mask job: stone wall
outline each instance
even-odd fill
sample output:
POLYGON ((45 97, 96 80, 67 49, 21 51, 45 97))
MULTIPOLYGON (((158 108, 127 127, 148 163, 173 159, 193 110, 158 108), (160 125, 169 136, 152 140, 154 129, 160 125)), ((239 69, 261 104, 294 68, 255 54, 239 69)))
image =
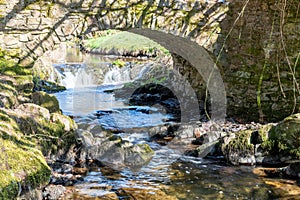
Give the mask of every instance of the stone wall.
MULTIPOLYGON (((267 1, 252 0, 244 2, 236 1, 230 2, 226 18, 221 23, 221 29, 218 40, 215 44, 212 51, 217 58, 217 62, 223 75, 223 79, 226 87, 227 103, 227 115, 241 121, 275 121, 280 120, 292 113, 300 112, 300 92, 299 88, 300 78, 300 20, 299 9, 300 3, 295 0, 284 1, 267 1)), ((204 100, 205 90, 203 90, 203 82, 200 75, 191 69, 191 65, 179 56, 174 55, 173 57, 181 73, 187 77, 192 85, 198 92, 198 96, 204 100)))
POLYGON ((187 0, 159 0, 139 1, 135 0, 131 1, 95 0, 81 0, 63 1, 55 0, 51 1, 37 0, 0 0, 0 34, 1 48, 10 51, 14 60, 20 62, 24 65, 31 64, 46 52, 53 49, 62 42, 69 41, 76 41, 78 36, 84 36, 100 30, 111 29, 119 29, 126 30, 132 28, 148 28, 170 33, 184 37, 188 37, 198 42, 202 45, 209 47, 215 42, 218 23, 223 19, 222 10, 226 9, 225 4, 219 3, 212 1, 210 3, 187 0), (201 32, 205 29, 206 31, 202 37, 201 32), (211 36, 207 41, 207 34, 211 36))
POLYGON ((252 120, 258 119, 270 121, 275 121, 287 116, 294 112, 300 112, 300 92, 298 83, 300 83, 300 60, 296 63, 300 55, 300 20, 299 9, 300 3, 296 0, 279 1, 271 0, 251 0, 245 5, 240 1, 234 1, 230 4, 230 8, 225 19, 221 24, 222 32, 222 37, 219 42, 224 42, 224 54, 227 62, 222 62, 225 71, 224 80, 227 84, 228 106, 228 113, 232 115, 240 115, 241 118, 248 118, 252 120), (241 13, 243 6, 245 6, 245 10, 241 13), (222 39, 228 35, 228 39, 222 39), (235 22, 239 16, 239 19, 235 22))

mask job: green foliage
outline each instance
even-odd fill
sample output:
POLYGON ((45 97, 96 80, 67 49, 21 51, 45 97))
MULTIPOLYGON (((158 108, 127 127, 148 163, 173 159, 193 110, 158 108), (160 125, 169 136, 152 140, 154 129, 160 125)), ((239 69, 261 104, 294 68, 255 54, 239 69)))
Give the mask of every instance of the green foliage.
POLYGON ((118 59, 114 61, 113 60, 112 64, 118 66, 120 68, 124 66, 125 66, 126 63, 122 60, 118 59))

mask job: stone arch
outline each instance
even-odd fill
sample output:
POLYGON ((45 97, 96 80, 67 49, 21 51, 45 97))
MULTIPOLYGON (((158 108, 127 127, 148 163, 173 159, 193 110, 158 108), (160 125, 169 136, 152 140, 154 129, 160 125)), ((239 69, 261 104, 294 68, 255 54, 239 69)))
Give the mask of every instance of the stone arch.
POLYGON ((214 61, 209 54, 205 49, 189 39, 169 34, 154 30, 144 29, 130 29, 127 31, 134 33, 142 35, 149 38, 162 45, 172 53, 180 56, 190 63, 192 67, 194 67, 201 76, 205 82, 207 86, 208 90, 210 94, 211 106, 211 119, 216 120, 224 120, 226 116, 226 95, 225 88, 222 77, 219 70, 214 61))
MULTIPOLYGON (((194 68, 198 74, 206 84, 208 91, 210 95, 211 111, 211 119, 216 120, 224 120, 226 116, 226 104, 227 106, 225 87, 219 70, 214 61, 208 52, 202 47, 189 39, 160 31, 143 28, 129 28, 131 29, 126 29, 126 31, 140 35, 144 36, 158 43, 170 51, 171 54, 175 54, 181 57, 187 61, 190 65, 188 67, 190 66, 194 68)), ((184 101, 184 95, 188 96, 193 99, 185 103, 190 104, 180 109, 188 109, 192 110, 199 109, 198 102, 195 92, 190 83, 187 82, 189 81, 185 76, 184 81, 182 78, 180 83, 169 85, 165 85, 165 87, 169 87, 179 98, 179 100, 181 96, 181 103, 185 102, 184 101), (179 91, 177 86, 180 84, 185 85, 185 91, 179 91)), ((191 118, 187 112, 182 120, 182 121, 186 122, 190 118, 191 118)), ((182 77, 178 71, 173 73, 178 76, 182 77)))

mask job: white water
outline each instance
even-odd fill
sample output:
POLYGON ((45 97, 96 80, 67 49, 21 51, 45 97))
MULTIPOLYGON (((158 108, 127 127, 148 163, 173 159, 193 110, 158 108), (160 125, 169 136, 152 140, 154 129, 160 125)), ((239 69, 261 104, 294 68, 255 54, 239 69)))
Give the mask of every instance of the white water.
POLYGON ((95 78, 94 74, 90 71, 87 70, 85 65, 83 64, 79 64, 75 65, 61 65, 55 66, 56 73, 57 73, 59 78, 60 84, 64 86, 68 89, 73 88, 78 88, 91 87, 95 86, 94 80, 95 78))
POLYGON ((131 81, 130 70, 130 66, 126 66, 122 68, 116 67, 118 66, 113 66, 112 69, 105 74, 104 79, 104 84, 118 84, 122 83, 129 82, 131 81))
MULTIPOLYGON (((124 106, 123 101, 115 101, 113 94, 103 92, 103 91, 117 88, 122 86, 123 83, 130 82, 143 76, 149 70, 150 66, 148 65, 135 67, 130 65, 130 63, 121 68, 109 65, 106 61, 101 64, 92 66, 84 64, 64 64, 54 65, 57 74, 61 85, 65 86, 67 90, 56 94, 56 97, 59 99, 60 105, 65 114, 78 116, 90 114, 98 110, 104 110, 114 108, 123 108, 124 106)), ((139 119, 143 117, 136 116, 135 112, 126 113, 132 121, 139 119)), ((107 120, 111 121, 110 126, 115 126, 120 124, 120 123, 105 117, 103 119, 103 123, 107 123, 107 120)), ((123 115, 125 111, 115 117, 109 116, 114 119, 118 118, 125 119, 123 115)), ((141 113, 140 114, 144 117, 146 121, 153 120, 146 117, 141 113)), ((157 120, 162 120, 163 116, 159 116, 157 120)), ((126 120, 130 120, 127 116, 126 120)), ((99 60, 96 62, 100 63, 99 60)))

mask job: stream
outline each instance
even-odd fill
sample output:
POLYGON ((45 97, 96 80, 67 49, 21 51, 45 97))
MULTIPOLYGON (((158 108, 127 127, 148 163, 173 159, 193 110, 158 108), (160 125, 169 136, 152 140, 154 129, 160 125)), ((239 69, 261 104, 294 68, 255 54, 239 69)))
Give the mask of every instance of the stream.
MULTIPOLYGON (((147 191, 147 193, 155 193, 161 191, 172 199, 271 199, 278 195, 278 191, 265 183, 266 181, 253 173, 253 167, 244 166, 240 167, 236 167, 228 165, 220 159, 213 158, 208 159, 186 156, 166 146, 161 145, 150 139, 147 132, 148 128, 161 125, 168 122, 172 123, 172 116, 168 114, 162 109, 144 106, 128 106, 127 99, 116 99, 113 92, 106 92, 106 91, 121 87, 123 83, 132 81, 146 71, 144 67, 136 70, 135 75, 130 74, 130 68, 115 68, 108 64, 113 60, 102 60, 93 56, 88 56, 89 61, 77 64, 58 64, 54 66, 60 74, 61 83, 67 87, 67 90, 55 94, 60 104, 60 106, 64 114, 73 116, 76 122, 81 123, 86 119, 94 123, 96 122, 106 129, 111 130, 123 130, 115 134, 135 144, 146 143, 155 151, 153 158, 145 165, 138 168, 124 167, 117 170, 109 166, 101 166, 92 168, 82 181, 77 183, 73 186, 75 191, 72 195, 72 199, 108 199, 107 195, 113 194, 123 188, 129 188, 139 191, 147 191)), ((118 199, 134 199, 127 196, 118 195, 118 199)), ((158 199, 169 199, 162 196, 158 199)), ((144 65, 147 66, 147 61, 144 61, 144 65)))

